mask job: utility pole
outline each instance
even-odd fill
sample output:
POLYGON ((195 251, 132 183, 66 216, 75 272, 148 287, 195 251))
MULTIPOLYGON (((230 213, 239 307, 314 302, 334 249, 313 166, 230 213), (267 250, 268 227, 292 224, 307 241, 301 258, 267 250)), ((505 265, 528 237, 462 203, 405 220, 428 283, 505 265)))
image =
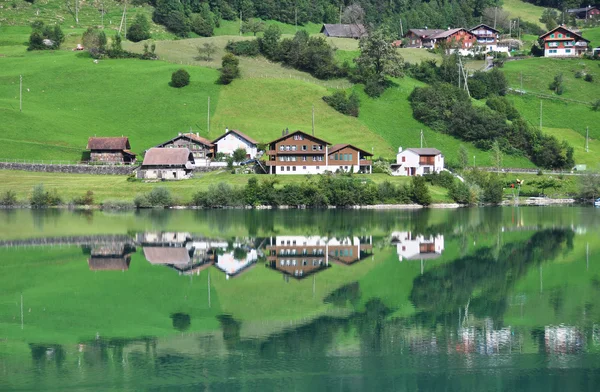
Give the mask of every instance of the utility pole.
POLYGON ((240 36, 242 35, 242 25, 243 17, 242 10, 240 9, 240 36))
POLYGON ((520 72, 520 90, 521 90, 520 94, 523 94, 523 83, 522 72, 520 72))
POLYGON ((498 7, 495 7, 494 10, 494 30, 496 27, 497 15, 497 11, 498 7))
POLYGON ((543 101, 541 99, 540 102, 540 131, 542 131, 542 122, 543 108, 542 110, 543 105, 543 101))
POLYGON ((104 1, 102 1, 102 5, 101 18, 101 22, 103 29, 104 27, 104 1))
POLYGON ((125 1, 125 5, 124 22, 124 35, 122 36, 126 37, 127 33, 127 15, 126 13, 127 1, 125 1))
POLYGON ((22 75, 20 75, 20 112, 22 112, 22 75))
POLYGON ((208 98, 208 102, 207 119, 207 132, 210 136, 210 95, 208 98))
POLYGON ((423 131, 421 128, 420 135, 420 147, 423 148, 423 140, 424 136, 423 131))
POLYGON ((314 104, 312 107, 312 136, 316 135, 315 134, 315 117, 314 104))
POLYGON ((339 24, 343 23, 342 22, 342 4, 340 3, 339 21, 339 24))
POLYGON ((586 127, 586 153, 589 152, 589 127, 590 126, 586 127))
POLYGON ((297 28, 297 4, 296 2, 295 9, 295 29, 296 33, 298 31, 297 28))
POLYGON ((400 17, 400 24, 401 36, 402 38, 404 34, 403 33, 403 27, 402 20, 400 17))

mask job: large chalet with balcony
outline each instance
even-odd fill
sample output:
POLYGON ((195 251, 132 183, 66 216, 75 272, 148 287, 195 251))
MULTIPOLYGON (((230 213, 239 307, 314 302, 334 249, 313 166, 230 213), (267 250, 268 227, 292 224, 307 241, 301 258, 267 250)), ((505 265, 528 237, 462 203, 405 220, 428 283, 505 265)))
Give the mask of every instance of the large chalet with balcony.
POLYGON ((434 48, 440 46, 444 46, 447 51, 457 51, 461 54, 472 54, 474 47, 477 43, 477 36, 464 28, 455 28, 446 30, 436 29, 410 29, 405 35, 406 43, 405 47, 424 48, 434 48))
POLYGON ((577 57, 583 55, 587 50, 590 41, 582 37, 580 34, 568 29, 563 25, 561 25, 540 36, 539 40, 543 42, 544 48, 544 57, 577 57))
POLYGON ((472 34, 474 34, 477 40, 476 42, 479 47, 481 52, 509 52, 509 47, 505 45, 499 45, 499 31, 491 27, 484 24, 481 24, 474 27, 469 30, 472 34))
POLYGON ((349 144, 341 144, 331 147, 331 143, 301 131, 297 131, 290 133, 286 130, 281 137, 270 142, 267 154, 269 158, 267 165, 269 174, 321 174, 327 172, 342 171, 360 173, 371 173, 372 162, 368 159, 373 155, 349 144))

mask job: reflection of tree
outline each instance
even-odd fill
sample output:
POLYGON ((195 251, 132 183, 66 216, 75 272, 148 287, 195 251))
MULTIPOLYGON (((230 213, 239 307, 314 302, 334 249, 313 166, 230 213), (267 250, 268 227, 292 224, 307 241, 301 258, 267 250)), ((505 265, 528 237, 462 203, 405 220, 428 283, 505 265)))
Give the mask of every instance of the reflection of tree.
POLYGON ((53 345, 33 344, 29 344, 33 361, 37 368, 39 369, 47 363, 52 362, 59 368, 61 367, 64 362, 66 357, 64 348, 62 346, 54 344, 53 345))
POLYGON ((233 319, 232 315, 221 315, 217 317, 221 325, 221 328, 223 332, 223 337, 226 347, 231 350, 239 343, 240 339, 240 335, 241 323, 233 319))
POLYGON ((514 242, 501 246, 499 251, 493 248, 483 248, 473 255, 460 258, 451 263, 431 269, 415 279, 410 298, 414 305, 425 313, 424 316, 434 320, 453 312, 469 303, 471 312, 484 316, 489 316, 496 320, 500 320, 505 312, 507 292, 521 276, 525 274, 530 267, 554 258, 566 243, 567 247, 572 248, 573 231, 569 230, 550 229, 537 232, 527 241, 514 242), (480 290, 480 294, 473 298, 473 292, 480 290), (497 251, 497 257, 493 256, 497 251))
POLYGON ((191 319, 189 314, 183 313, 175 313, 170 316, 172 320, 173 326, 176 329, 182 332, 183 332, 189 329, 191 325, 191 319))
POLYGON ((233 251, 233 255, 234 259, 239 260, 245 260, 247 256, 247 251, 244 249, 239 247, 235 247, 233 251))
POLYGON ((360 290, 358 282, 353 282, 345 285, 337 289, 329 294, 324 300, 325 303, 330 303, 338 307, 345 307, 349 301, 351 305, 355 306, 358 302, 360 298, 360 290))

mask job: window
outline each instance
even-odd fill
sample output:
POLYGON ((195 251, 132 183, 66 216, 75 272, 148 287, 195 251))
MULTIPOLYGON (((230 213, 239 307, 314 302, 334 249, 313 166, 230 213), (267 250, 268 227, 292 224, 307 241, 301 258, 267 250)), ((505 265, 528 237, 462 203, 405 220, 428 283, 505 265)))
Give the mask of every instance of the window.
POLYGON ((302 260, 302 264, 303 266, 307 266, 307 261, 306 260, 302 260))
POLYGON ((312 145, 312 150, 315 151, 317 150, 317 146, 316 145, 312 145))
POLYGON ((334 154, 334 160, 338 160, 338 154, 336 154, 338 153, 334 154))
POLYGON ((303 135, 297 134, 298 135, 294 135, 294 140, 303 140, 303 135))
POLYGON ((290 171, 290 166, 287 166, 287 171, 290 171))
POLYGON ((302 147, 302 151, 306 151, 307 150, 307 146, 306 145, 302 145, 304 146, 300 146, 302 147))
POLYGON ((565 53, 571 53, 571 49, 567 49, 566 48, 565 53))
POLYGON ((302 159, 302 161, 307 161, 307 156, 303 156, 302 159))
POLYGON ((296 145, 292 145, 291 147, 291 151, 296 151, 297 147, 296 145))
POLYGON ((303 166, 303 168, 305 171, 307 167, 305 166, 303 166))
POLYGON ((559 33, 558 36, 558 38, 562 38, 562 33, 559 33))
POLYGON ((319 156, 318 159, 318 161, 323 161, 323 156, 319 156))
POLYGON ((288 145, 286 145, 285 148, 286 151, 290 151, 290 146, 288 145))
POLYGON ((401 159, 402 162, 406 162, 406 157, 402 157, 402 161, 401 159))
POLYGON ((320 166, 316 166, 316 169, 319 170, 320 168, 320 166))
POLYGON ((348 157, 349 159, 347 160, 352 161, 353 157, 351 156, 353 155, 351 152, 349 155, 348 153, 348 157))
POLYGON ((284 145, 280 145, 279 149, 280 151, 284 151, 285 148, 284 145))
POLYGON ((555 36, 556 35, 552 34, 551 33, 550 38, 554 38, 555 36))
POLYGON ((323 150, 323 146, 322 145, 318 145, 318 150, 321 151, 323 150))
POLYGON ((296 171, 296 166, 293 166, 293 169, 291 170, 296 171))

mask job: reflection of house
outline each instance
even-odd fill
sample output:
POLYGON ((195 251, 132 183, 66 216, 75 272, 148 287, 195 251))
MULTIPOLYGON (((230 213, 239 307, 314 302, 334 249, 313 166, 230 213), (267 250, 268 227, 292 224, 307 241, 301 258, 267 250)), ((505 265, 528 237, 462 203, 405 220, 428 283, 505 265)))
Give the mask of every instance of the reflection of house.
POLYGON ((426 237, 422 235, 417 235, 413 236, 411 232, 392 232, 392 244, 397 244, 397 252, 400 261, 407 260, 417 260, 434 259, 440 257, 444 249, 444 236, 440 234, 433 236, 433 235, 426 237))
POLYGON ((577 327, 561 326, 545 326, 545 336, 544 334, 546 352, 558 354, 574 353, 582 351, 584 343, 584 337, 577 327))
POLYGON ((256 249, 249 249, 239 244, 234 244, 234 251, 217 252, 215 266, 224 272, 225 272, 228 278, 237 276, 255 266, 258 256, 256 249))
POLYGON ((590 41, 584 38, 580 34, 568 29, 564 26, 559 26, 554 29, 547 32, 538 38, 544 42, 544 57, 574 57, 579 56, 585 53, 590 41))
POLYGON ((127 244, 103 244, 101 245, 95 246, 91 249, 90 256, 88 259, 88 265, 90 270, 98 271, 103 270, 128 270, 131 259, 131 253, 135 252, 135 249, 127 244))
POLYGON ((215 153, 215 145, 210 141, 202 137, 197 133, 180 133, 176 137, 156 146, 156 148, 186 148, 190 150, 194 158, 194 162, 196 166, 205 166, 209 164, 215 153))
POLYGON ((240 148, 246 150, 246 157, 250 159, 255 159, 258 152, 258 142, 248 136, 237 130, 232 130, 226 129, 226 132, 212 142, 216 147, 217 152, 231 156, 235 150, 240 149, 240 148))
POLYGON ((373 249, 371 237, 358 237, 354 237, 336 238, 332 238, 327 241, 327 251, 330 261, 346 265, 350 265, 369 257, 372 256, 372 251, 373 249))
POLYGON ((439 173, 444 169, 444 157, 440 151, 434 148, 410 148, 405 150, 399 149, 396 164, 391 164, 392 175, 401 176, 421 176, 426 174, 439 173))
POLYGON ((367 35, 367 31, 363 24, 324 24, 319 32, 323 34, 327 37, 350 38, 358 39, 363 36, 367 35))
POLYGON ((153 179, 159 179, 178 180, 185 179, 190 177, 195 163, 193 155, 188 148, 152 148, 147 151, 141 168, 138 172, 138 178, 153 179))
POLYGON ((127 137, 90 137, 88 140, 87 149, 90 150, 90 162, 112 164, 116 164, 131 163, 135 162, 135 156, 137 155, 130 151, 131 146, 127 137))
POLYGON ((270 243, 267 247, 267 261, 269 266, 274 269, 297 278, 301 278, 329 267, 329 256, 326 238, 317 236, 279 236, 271 238, 270 243))

